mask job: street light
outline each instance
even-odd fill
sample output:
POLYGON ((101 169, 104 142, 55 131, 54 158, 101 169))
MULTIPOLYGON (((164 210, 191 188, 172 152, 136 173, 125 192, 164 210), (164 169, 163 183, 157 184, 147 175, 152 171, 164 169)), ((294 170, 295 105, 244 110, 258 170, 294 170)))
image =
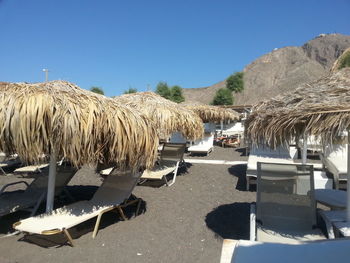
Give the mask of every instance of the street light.
POLYGON ((45 72, 45 82, 49 81, 48 80, 48 74, 49 70, 48 69, 44 69, 41 71, 45 72))

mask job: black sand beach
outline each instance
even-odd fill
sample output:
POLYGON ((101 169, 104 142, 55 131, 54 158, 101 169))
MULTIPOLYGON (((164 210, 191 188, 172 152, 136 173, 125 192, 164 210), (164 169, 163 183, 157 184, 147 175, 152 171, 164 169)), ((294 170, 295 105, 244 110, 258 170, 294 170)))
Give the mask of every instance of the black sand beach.
MULTIPOLYGON (((21 234, 9 237, 0 237, 0 262, 100 262, 218 262, 220 255, 223 238, 244 239, 249 238, 249 203, 255 201, 255 192, 245 192, 245 165, 230 165, 196 164, 187 163, 187 170, 182 168, 175 184, 171 187, 137 186, 133 193, 143 199, 142 212, 138 217, 132 217, 136 207, 131 206, 126 209, 126 213, 131 219, 123 222, 114 212, 107 212, 102 218, 101 228, 95 240, 91 238, 95 218, 70 230, 76 244, 73 248, 64 243, 65 239, 61 235, 49 236, 25 236, 21 234)), ((69 185, 69 190, 77 200, 90 198, 102 181, 88 169, 84 169, 73 178, 69 185)), ((195 156, 191 157, 187 155, 186 159, 206 159, 234 161, 246 161, 247 157, 240 152, 232 148, 215 147, 214 151, 207 157, 195 156)), ((11 224, 26 216, 26 212, 20 212, 0 218, 0 235, 3 236, 10 230, 11 224)), ((13 175, 0 176, 0 185, 13 181, 20 180, 13 175)))

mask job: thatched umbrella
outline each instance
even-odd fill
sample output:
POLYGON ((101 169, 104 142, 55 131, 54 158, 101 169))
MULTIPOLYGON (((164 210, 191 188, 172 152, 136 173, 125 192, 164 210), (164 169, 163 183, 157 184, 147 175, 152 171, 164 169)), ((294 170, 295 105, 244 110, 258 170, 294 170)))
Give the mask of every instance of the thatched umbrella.
POLYGON ((180 104, 186 108, 193 111, 194 112, 201 118, 204 123, 215 123, 223 121, 229 121, 239 120, 239 116, 240 117, 238 113, 230 109, 221 108, 217 106, 214 106, 202 104, 195 102, 187 102, 183 103, 180 104))
POLYGON ((349 127, 350 123, 350 68, 345 68, 318 80, 308 84, 303 85, 293 91, 262 102, 254 106, 251 113, 246 122, 246 129, 248 138, 257 143, 261 142, 266 143, 272 146, 285 143, 296 137, 303 135, 305 133, 323 137, 324 143, 330 143, 343 131, 349 127))
MULTIPOLYGON (((304 85, 291 92, 260 103, 253 107, 252 113, 248 118, 246 122, 246 135, 252 142, 259 143, 266 143, 272 146, 285 143, 289 141, 294 137, 302 136, 304 134, 309 134, 321 137, 325 144, 332 143, 345 130, 350 128, 350 68, 344 68, 309 84, 304 85)), ((348 181, 347 185, 348 199, 348 219, 350 222, 350 134, 348 131, 348 181)))
MULTIPOLYGON (((151 167, 156 157, 156 150, 158 139, 155 128, 149 125, 149 121, 145 116, 141 116, 134 110, 124 106, 109 98, 81 89, 73 84, 63 81, 54 81, 43 83, 32 84, 20 83, 0 83, 0 151, 10 154, 16 153, 26 162, 38 162, 41 154, 51 154, 50 168, 55 169, 56 160, 66 156, 76 167, 86 163, 112 163, 122 168, 136 169, 140 167, 151 167)), ((50 175, 55 174, 55 170, 50 171, 50 175)))
POLYGON ((181 132, 184 137, 190 140, 194 140, 203 137, 203 123, 199 117, 191 111, 178 104, 166 99, 155 93, 151 92, 139 92, 137 93, 125 94, 114 98, 121 103, 134 108, 141 112, 150 118, 156 126, 162 139, 165 138, 176 132, 181 132))

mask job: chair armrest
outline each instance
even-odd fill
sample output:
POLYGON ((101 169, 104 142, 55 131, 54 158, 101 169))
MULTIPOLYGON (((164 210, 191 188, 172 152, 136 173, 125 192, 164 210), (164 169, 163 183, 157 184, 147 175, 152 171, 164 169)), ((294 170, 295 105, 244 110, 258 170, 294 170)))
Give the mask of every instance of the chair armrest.
POLYGON ((250 206, 250 241, 256 241, 256 204, 254 203, 253 202, 250 206))
POLYGON ((27 182, 23 181, 17 181, 19 182, 10 183, 3 186, 0 190, 0 194, 2 194, 5 190, 6 188, 12 185, 14 185, 22 183, 24 183, 28 188, 29 184, 27 182))

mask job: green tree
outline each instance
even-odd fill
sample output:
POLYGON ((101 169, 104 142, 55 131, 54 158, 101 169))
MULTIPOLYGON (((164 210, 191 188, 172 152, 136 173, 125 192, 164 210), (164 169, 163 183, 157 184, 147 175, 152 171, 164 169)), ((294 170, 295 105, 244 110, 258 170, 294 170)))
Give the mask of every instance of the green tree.
POLYGON ((341 69, 346 67, 350 67, 350 51, 349 51, 341 57, 338 69, 341 69))
POLYGON ((228 77, 226 81, 226 88, 236 93, 243 91, 244 87, 244 83, 243 78, 244 73, 242 72, 236 72, 228 77))
POLYGON ((166 82, 159 82, 156 87, 156 93, 163 97, 167 99, 171 99, 171 90, 168 86, 166 82))
POLYGON ((183 102, 185 100, 182 93, 182 88, 179 86, 176 85, 171 88, 171 100, 177 103, 183 102))
POLYGON ((128 90, 124 91, 124 94, 136 93, 137 91, 137 89, 135 88, 129 88, 128 90))
POLYGON ((222 88, 218 90, 217 91, 214 98, 212 102, 212 105, 232 105, 233 103, 233 97, 231 92, 232 91, 226 88, 222 88))
POLYGON ((99 87, 94 86, 92 87, 91 87, 90 91, 91 91, 98 94, 104 95, 104 93, 103 89, 99 87))

